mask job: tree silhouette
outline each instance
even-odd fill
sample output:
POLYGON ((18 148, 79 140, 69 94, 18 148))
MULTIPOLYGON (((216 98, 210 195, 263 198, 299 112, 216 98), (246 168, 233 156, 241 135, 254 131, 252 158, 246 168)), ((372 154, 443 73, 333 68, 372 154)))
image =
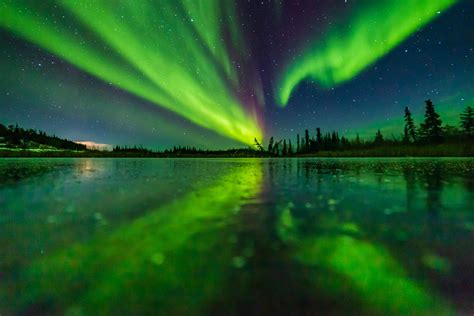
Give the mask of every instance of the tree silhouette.
POLYGON ((404 139, 407 142, 411 142, 409 141, 415 142, 416 140, 416 130, 414 122, 412 116, 411 112, 408 107, 405 107, 404 120, 405 120, 404 139))
POLYGON ((300 151, 300 136, 301 135, 297 134, 297 145, 296 152, 299 153, 300 151))
MULTIPOLYGON (((380 130, 377 130, 374 141, 361 140, 358 132, 355 138, 349 139, 344 136, 340 136, 336 130, 322 132, 319 127, 315 129, 316 133, 313 137, 310 137, 309 129, 305 129, 303 138, 296 134, 296 149, 292 144, 291 139, 282 139, 276 142, 274 137, 270 137, 268 145, 268 152, 264 152, 262 144, 255 138, 255 146, 260 152, 258 156, 278 155, 287 156, 303 153, 315 153, 319 151, 329 151, 338 150, 348 151, 347 155, 366 155, 365 151, 375 149, 376 155, 394 155, 418 153, 413 147, 407 150, 401 145, 415 142, 421 145, 434 143, 443 140, 447 146, 437 146, 436 152, 440 152, 444 155, 472 155, 472 146, 467 146, 466 140, 471 140, 474 135, 474 109, 470 106, 466 107, 460 115, 460 128, 450 125, 442 125, 442 121, 431 100, 426 100, 425 118, 417 133, 411 111, 408 107, 404 107, 404 115, 403 140, 398 139, 392 135, 392 138, 385 140, 380 130), (394 150, 389 147, 393 147, 399 147, 394 150), (376 150, 377 146, 383 147, 376 150)), ((86 151, 86 146, 55 136, 50 136, 41 131, 20 128, 17 124, 6 126, 0 123, 0 150, 9 155, 9 148, 27 149, 32 148, 47 149, 47 150, 55 148, 82 151, 86 151)), ((239 149, 232 149, 221 151, 203 150, 188 146, 175 146, 162 152, 154 151, 136 145, 134 146, 115 146, 112 152, 120 156, 128 157, 136 155, 142 156, 171 155, 180 156, 191 155, 230 155, 235 156, 237 152, 241 156, 250 155, 254 156, 255 148, 239 149)), ((85 154, 92 152, 88 150, 85 154)))
POLYGON ((335 131, 333 131, 331 137, 331 144, 333 148, 337 147, 338 146, 340 141, 338 133, 335 131))
POLYGON ((463 134, 467 136, 474 136, 474 109, 470 106, 468 106, 461 114, 461 126, 463 134))
POLYGON ((384 143, 384 139, 382 134, 381 133, 380 129, 378 129, 378 130, 375 137, 374 143, 378 145, 382 144, 384 143))
POLYGON ((307 128, 305 131, 305 150, 309 150, 310 143, 309 140, 309 132, 307 128))
POLYGON ((319 147, 322 145, 322 141, 321 128, 317 127, 319 128, 316 128, 316 141, 319 147))
POLYGON ((279 146, 282 142, 282 140, 278 140, 280 141, 275 142, 273 148, 273 153, 277 155, 279 155, 279 146))
POLYGON ((426 106, 425 119, 421 126, 421 134, 425 141, 432 142, 440 142, 442 139, 442 127, 441 129, 442 121, 439 115, 435 110, 434 105, 431 100, 425 100, 426 106))
POLYGON ((8 135, 8 131, 7 127, 0 123, 0 137, 6 137, 8 135))
POLYGON ((263 152, 264 150, 262 146, 258 140, 256 139, 258 138, 254 138, 255 145, 258 149, 258 150, 263 152))
POLYGON ((271 137, 270 138, 268 146, 268 152, 271 153, 273 152, 274 140, 273 136, 271 137))
POLYGON ((356 146, 360 146, 361 143, 359 133, 357 133, 356 136, 355 144, 356 146))
POLYGON ((23 129, 16 124, 6 127, 2 124, 0 128, 1 132, 0 137, 4 138, 7 147, 17 147, 25 149, 32 148, 38 148, 53 147, 59 149, 75 150, 82 151, 87 149, 85 145, 76 143, 72 141, 53 136, 49 136, 44 132, 31 129, 23 129))
POLYGON ((410 139, 408 129, 406 125, 404 128, 403 138, 403 142, 406 143, 410 143, 410 139))

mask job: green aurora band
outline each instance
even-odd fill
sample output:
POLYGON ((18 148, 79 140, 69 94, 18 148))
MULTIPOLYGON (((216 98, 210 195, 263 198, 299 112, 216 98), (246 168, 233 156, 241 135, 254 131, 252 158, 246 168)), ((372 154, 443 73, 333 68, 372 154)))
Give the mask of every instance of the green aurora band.
POLYGON ((412 0, 408 1, 390 0, 377 1, 368 0, 359 1, 347 19, 329 28, 321 38, 312 42, 297 53, 297 57, 291 60, 286 66, 281 73, 276 85, 276 94, 277 103, 283 106, 287 104, 293 91, 302 80, 309 79, 318 82, 322 87, 329 88, 348 81, 382 57, 413 33, 436 17, 437 15, 457 2, 457 0, 412 0))
POLYGON ((262 101, 259 82, 246 83, 256 91, 250 91, 242 82, 236 65, 248 65, 249 61, 246 46, 239 30, 235 5, 229 1, 210 0, 204 1, 180 0, 162 0, 158 5, 152 1, 71 1, 65 0, 49 1, 7 0, 0 4, 0 26, 60 57, 86 72, 117 87, 176 113, 196 124, 243 143, 252 144, 255 137, 262 140, 262 133, 258 120, 258 106, 262 101))

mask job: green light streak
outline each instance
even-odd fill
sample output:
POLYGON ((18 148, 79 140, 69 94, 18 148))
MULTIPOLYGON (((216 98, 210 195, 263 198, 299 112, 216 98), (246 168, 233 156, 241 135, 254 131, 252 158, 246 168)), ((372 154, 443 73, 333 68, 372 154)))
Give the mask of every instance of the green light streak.
POLYGON ((229 241, 234 234, 227 226, 237 215, 234 210, 259 192, 263 176, 261 165, 256 162, 243 165, 236 165, 232 172, 221 177, 215 183, 202 187, 151 211, 146 215, 105 235, 101 235, 87 243, 74 244, 65 249, 34 261, 22 271, 22 282, 13 298, 15 305, 25 307, 35 302, 39 303, 54 299, 65 313, 76 311, 86 314, 132 314, 138 311, 145 314, 205 314, 204 309, 211 300, 222 293, 228 275, 235 272, 232 262, 235 250, 229 241), (78 289, 76 285, 81 283, 85 285, 78 289), (29 291, 21 291, 24 286, 29 291))
MULTIPOLYGON (((24 59, 20 58, 0 59, 0 68, 3 72, 3 76, 0 76, 0 85, 6 90, 39 109, 48 107, 52 104, 60 105, 60 107, 53 107, 47 110, 53 109, 60 116, 75 122, 87 122, 99 120, 102 127, 106 127, 120 133, 120 136, 105 140, 92 135, 88 136, 89 130, 85 130, 86 136, 78 136, 74 128, 69 136, 63 135, 74 140, 82 139, 86 140, 93 139, 98 142, 107 141, 113 144, 120 144, 133 146, 137 144, 123 138, 124 136, 141 134, 152 139, 166 140, 168 143, 152 144, 150 148, 162 150, 175 145, 187 145, 192 144, 198 147, 213 149, 229 148, 228 145, 239 146, 239 142, 230 139, 194 124, 182 120, 176 121, 175 116, 167 113, 167 117, 157 113, 137 107, 132 98, 124 98, 120 95, 112 96, 108 93, 104 93, 102 85, 91 84, 87 86, 87 93, 83 93, 84 89, 82 83, 75 78, 68 77, 66 73, 55 67, 45 69, 40 72, 36 71, 17 71, 23 68, 24 59), (185 130, 187 135, 182 135, 185 130), (170 115, 174 119, 169 119, 170 115)), ((11 116, 2 118, 4 124, 17 123, 11 116)), ((46 121, 46 126, 38 126, 36 127, 52 134, 46 121)), ((5 50, 14 57, 15 51, 5 46, 5 50)), ((18 121, 19 125, 28 126, 27 122, 18 121)), ((30 116, 34 117, 36 112, 32 112, 30 116)))
POLYGON ((322 237, 304 240, 296 258, 302 263, 310 266, 322 268, 336 273, 348 279, 345 283, 339 278, 333 278, 319 275, 314 277, 313 281, 320 287, 336 296, 345 296, 343 292, 351 288, 358 292, 368 311, 385 314, 402 315, 412 314, 421 315, 429 315, 433 313, 445 315, 454 314, 450 307, 442 300, 432 295, 421 286, 409 279, 402 267, 397 263, 385 249, 364 241, 358 240, 350 236, 341 235, 334 237, 322 237))
POLYGON ((297 58, 291 60, 280 76, 277 85, 276 99, 279 104, 283 106, 287 104, 292 92, 299 83, 306 79, 314 80, 324 87, 331 87, 349 80, 382 57, 398 45, 411 34, 432 20, 439 13, 453 5, 458 0, 413 0, 407 1, 391 0, 359 2, 350 17, 343 22, 331 27, 323 38, 314 42, 300 51, 297 58))
POLYGON ((183 116, 194 123, 246 144, 252 144, 254 137, 262 139, 262 133, 258 125, 256 109, 251 113, 245 110, 236 95, 240 85, 238 73, 232 61, 236 56, 244 56, 245 46, 237 24, 234 4, 215 0, 203 1, 186 1, 164 0, 157 4, 151 1, 73 1, 64 0, 41 3, 30 1, 7 1, 3 3, 0 12, 0 26, 5 28, 57 55, 92 75, 109 83, 183 116), (222 38, 229 38, 225 43, 222 38))

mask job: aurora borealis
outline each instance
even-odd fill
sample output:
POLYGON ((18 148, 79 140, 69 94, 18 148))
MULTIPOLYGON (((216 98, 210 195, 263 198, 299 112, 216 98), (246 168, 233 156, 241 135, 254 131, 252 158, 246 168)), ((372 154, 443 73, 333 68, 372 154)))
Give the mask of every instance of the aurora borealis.
POLYGON ((403 3, 395 0, 373 1, 331 0, 267 1, 172 0, 148 1, 60 1, 5 0, 0 3, 0 32, 3 42, 0 63, 4 74, 0 80, 0 121, 7 124, 16 122, 73 139, 113 144, 141 144, 159 149, 175 144, 195 145, 210 148, 253 143, 254 138, 261 140, 269 136, 287 137, 307 128, 337 129, 349 134, 355 131, 369 135, 375 127, 397 135, 396 124, 405 106, 413 108, 415 115, 421 113, 424 98, 433 98, 448 123, 456 121, 457 112, 474 101, 474 94, 469 87, 474 79, 474 33, 464 25, 474 16, 474 3, 461 0, 416 0, 403 3))
POLYGON ((330 87, 351 79, 369 65, 384 55, 423 24, 429 21, 443 10, 455 3, 455 0, 447 0, 433 1, 427 0, 409 1, 400 6, 400 1, 391 0, 385 1, 373 2, 369 5, 355 8, 355 13, 346 21, 329 29, 322 39, 318 40, 302 53, 301 57, 293 59, 281 79, 281 83, 277 89, 278 101, 283 105, 287 103, 291 92, 297 84, 306 78, 311 77, 324 87, 330 87))
POLYGON ((64 1, 43 6, 39 8, 14 1, 4 6, 2 24, 12 31, 61 57, 94 76, 183 116, 195 123, 245 143, 254 137, 262 138, 257 124, 230 92, 229 88, 237 89, 240 85, 238 76, 230 60, 225 43, 220 40, 227 33, 230 39, 229 43, 239 46, 234 49, 241 56, 245 48, 233 21, 228 21, 220 16, 232 16, 232 5, 220 5, 218 1, 192 2, 161 1, 158 5, 151 2, 136 3, 123 1, 119 7, 109 1, 82 2, 64 1))

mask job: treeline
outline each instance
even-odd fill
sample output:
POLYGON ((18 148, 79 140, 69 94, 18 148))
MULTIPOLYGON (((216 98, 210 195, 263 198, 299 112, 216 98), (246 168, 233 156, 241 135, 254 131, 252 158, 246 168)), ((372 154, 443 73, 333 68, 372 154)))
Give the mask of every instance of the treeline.
POLYGON ((140 145, 141 146, 114 146, 112 150, 112 152, 117 153, 137 153, 146 155, 155 153, 152 150, 145 148, 140 145))
POLYGON ((86 146, 82 144, 79 144, 69 140, 60 138, 56 136, 48 136, 45 132, 32 129, 25 129, 21 128, 17 125, 10 125, 6 126, 0 123, 0 143, 2 143, 4 147, 9 148, 31 149, 34 148, 43 148, 47 147, 59 149, 81 151, 86 150, 86 146))
POLYGON ((267 156, 267 153, 248 148, 235 148, 224 150, 208 150, 202 149, 192 146, 175 146, 170 149, 166 149, 162 151, 155 151, 139 146, 114 146, 112 152, 113 155, 119 157, 123 156, 146 157, 258 157, 267 156))
MULTIPOLYGON (((307 128, 301 138, 299 133, 296 136, 296 142, 293 144, 291 139, 284 139, 276 141, 274 137, 270 137, 266 151, 272 155, 283 156, 301 155, 321 152, 342 151, 358 151, 379 148, 418 146, 424 147, 445 144, 471 144, 474 140, 474 109, 469 106, 460 114, 460 119, 459 126, 446 125, 442 126, 442 120, 431 100, 425 100, 426 106, 424 120, 417 128, 410 110, 407 106, 404 112, 404 119, 405 125, 401 130, 401 137, 398 138, 394 136, 387 138, 378 129, 373 139, 362 140, 357 133, 356 138, 350 139, 339 135, 338 131, 327 132, 323 133, 320 128, 315 128, 312 135, 307 128)), ((257 149, 264 150, 263 146, 256 142, 257 149)), ((410 155, 415 151, 409 150, 410 155)))
POLYGON ((256 151, 251 148, 234 148, 223 150, 205 150, 190 146, 175 146, 171 149, 163 150, 162 155, 164 156, 177 157, 181 156, 186 157, 198 156, 199 157, 262 157, 267 156, 267 153, 260 151, 256 151))
POLYGON ((56 136, 49 136, 45 132, 32 129, 25 129, 20 127, 16 124, 7 126, 0 124, 0 156, 3 157, 264 157, 269 155, 265 152, 257 151, 251 148, 233 148, 225 150, 206 150, 197 148, 193 146, 174 146, 173 148, 162 151, 157 151, 146 148, 140 145, 138 146, 118 145, 113 147, 111 151, 105 150, 99 150, 92 148, 88 149, 85 144, 79 144, 72 141, 60 138, 56 136))
POLYGON ((404 111, 404 127, 400 128, 400 136, 387 138, 378 130, 372 139, 361 139, 358 134, 352 139, 342 136, 336 131, 324 132, 319 128, 315 128, 312 133, 307 128, 301 138, 299 133, 295 139, 286 139, 276 140, 272 136, 265 147, 255 139, 255 146, 258 150, 250 147, 224 150, 205 150, 190 146, 178 146, 162 151, 155 151, 139 146, 116 146, 110 151, 88 150, 85 145, 54 136, 48 136, 44 132, 31 129, 25 129, 13 125, 5 126, 0 123, 0 152, 2 156, 50 156, 103 157, 266 157, 314 155, 334 157, 409 156, 474 156, 474 111, 472 107, 467 107, 460 115, 459 126, 442 125, 442 120, 431 100, 427 100, 424 119, 419 125, 416 124, 408 107, 404 111), (28 151, 35 148, 42 149, 62 149, 62 152, 44 151, 28 151))
POLYGON ((199 149, 193 146, 175 146, 171 149, 167 149, 163 151, 164 154, 196 154, 200 153, 201 154, 208 153, 209 151, 210 150, 205 150, 199 149))

